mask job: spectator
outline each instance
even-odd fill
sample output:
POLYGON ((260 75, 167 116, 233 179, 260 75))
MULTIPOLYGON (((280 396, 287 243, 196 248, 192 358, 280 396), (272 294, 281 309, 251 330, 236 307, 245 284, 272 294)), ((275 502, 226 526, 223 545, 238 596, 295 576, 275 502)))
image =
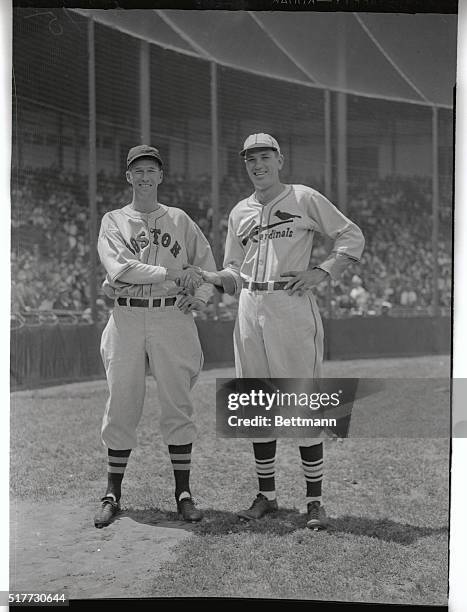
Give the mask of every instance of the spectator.
POLYGON ((352 288, 350 292, 350 298, 356 311, 356 314, 366 314, 369 296, 368 290, 367 292, 363 286, 362 280, 357 274, 352 277, 352 288))
MULTIPOLYGON (((367 241, 361 264, 352 266, 332 288, 330 296, 325 285, 319 288, 317 298, 322 311, 335 317, 380 310, 382 301, 387 301, 408 311, 419 312, 427 311, 432 302, 431 183, 429 178, 392 176, 372 181, 351 180, 348 187, 349 196, 347 214, 361 227, 367 241), (352 280, 355 275, 361 279, 361 302, 353 300, 354 310, 346 299, 356 287, 352 280)), ((51 307, 51 300, 63 307, 85 311, 90 305, 89 282, 89 220, 86 176, 60 172, 55 168, 21 169, 19 186, 12 185, 11 227, 12 231, 12 308, 16 311, 51 307), (58 297, 58 285, 65 283, 69 294, 58 297)), ((222 181, 220 187, 220 226, 213 229, 213 214, 210 197, 210 177, 205 175, 193 178, 174 175, 165 178, 161 191, 161 200, 170 200, 185 208, 213 243, 214 231, 219 234, 221 247, 225 241, 227 217, 232 204, 250 194, 250 186, 242 179, 228 175, 222 181)), ((447 309, 451 303, 451 225, 452 217, 451 186, 448 180, 440 183, 440 218, 438 252, 439 276, 439 304, 447 309)), ((117 203, 126 204, 129 200, 128 186, 122 180, 100 172, 98 176, 98 218, 117 203)), ((311 262, 320 261, 325 248, 317 233, 311 262)), ((98 287, 104 272, 98 268, 98 287)), ((314 185, 320 183, 309 178, 314 185)))
POLYGON ((415 291, 409 286, 411 285, 406 284, 401 292, 400 301, 401 306, 408 307, 414 306, 417 301, 417 295, 415 291))

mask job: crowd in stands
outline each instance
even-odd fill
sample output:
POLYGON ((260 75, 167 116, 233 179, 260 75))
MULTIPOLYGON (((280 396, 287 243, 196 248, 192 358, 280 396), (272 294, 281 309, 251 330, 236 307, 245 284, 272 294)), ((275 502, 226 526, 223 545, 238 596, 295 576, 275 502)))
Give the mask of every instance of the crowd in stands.
MULTIPOLYGON (((323 316, 341 317, 348 316, 428 313, 432 302, 432 278, 434 261, 432 245, 431 182, 430 178, 393 176, 378 180, 353 182, 349 184, 347 215, 361 227, 367 241, 361 264, 351 265, 340 280, 323 284, 316 292, 323 316)), ((50 168, 46 169, 25 169, 13 172, 11 220, 12 224, 12 313, 43 310, 90 312, 90 238, 87 177, 50 168)), ((160 190, 160 201, 186 210, 199 225, 213 245, 215 231, 222 249, 225 242, 228 212, 236 202, 251 193, 251 185, 227 176, 220 185, 220 227, 213 228, 210 198, 211 183, 208 175, 192 179, 174 175, 165 178, 160 190)), ((450 309, 452 264, 451 251, 451 184, 442 182, 439 222, 438 260, 439 278, 438 282, 440 307, 450 309)), ((131 198, 131 190, 121 177, 107 176, 100 173, 97 182, 98 224, 104 212, 127 204, 131 198)), ((236 301, 226 298, 217 307, 218 317, 227 318, 235 317, 236 301)), ((99 264, 98 271, 98 305, 103 320, 110 305, 99 289, 105 273, 99 264)), ((312 266, 326 257, 326 244, 318 235, 312 257, 312 266)), ((214 316, 215 307, 211 305, 203 317, 214 316)))

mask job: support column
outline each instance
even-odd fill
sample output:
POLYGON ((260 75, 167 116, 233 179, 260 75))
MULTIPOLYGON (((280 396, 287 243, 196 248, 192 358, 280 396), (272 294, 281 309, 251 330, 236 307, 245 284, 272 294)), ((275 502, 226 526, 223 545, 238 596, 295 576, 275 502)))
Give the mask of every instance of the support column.
POLYGON ((81 119, 76 117, 75 116, 73 126, 74 124, 74 170, 76 174, 80 174, 81 170, 81 149, 80 145, 81 133, 80 126, 81 128, 81 119))
POLYGON ((346 63, 347 48, 346 41, 346 23, 347 15, 340 12, 338 20, 338 31, 337 35, 338 45, 338 86, 339 90, 336 95, 337 97, 337 200, 336 204, 345 215, 347 210, 347 94, 342 91, 346 89, 347 84, 346 63))
MULTIPOLYGON (((331 132, 331 91, 326 89, 324 92, 324 152, 324 195, 332 201, 332 155, 331 132)), ((332 318, 332 305, 331 307, 332 294, 331 279, 329 278, 327 282, 326 293, 326 310, 328 319, 332 318)), ((331 241, 326 238, 326 251, 328 252, 331 248, 331 241)))
MULTIPOLYGON (((217 65, 213 60, 211 63, 211 77, 210 81, 211 89, 211 195, 212 217, 212 243, 213 253, 218 267, 222 266, 220 247, 220 222, 219 199, 219 146, 218 123, 218 92, 217 65)), ((214 305, 216 318, 218 313, 218 306, 219 298, 217 290, 214 294, 214 305)))
POLYGON ((432 303, 432 312, 434 316, 439 316, 439 297, 438 282, 439 274, 438 253, 439 231, 439 157, 438 150, 439 140, 438 117, 438 108, 433 106, 432 111, 432 244, 433 266, 432 284, 433 288, 432 303))
POLYGON ((330 90, 324 90, 324 148, 325 152, 324 159, 324 188, 326 197, 332 201, 333 196, 332 191, 332 161, 331 138, 331 94, 330 90))
POLYGON ((151 144, 151 128, 150 105, 150 49, 148 41, 140 40, 140 72, 139 76, 140 108, 140 137, 141 143, 147 144, 151 144))
POLYGON ((57 130, 58 134, 57 151, 57 158, 58 168, 63 171, 64 165, 64 145, 63 138, 64 140, 63 117, 63 113, 59 112, 57 115, 57 130))
POLYGON ((89 18, 88 25, 88 93, 89 115, 89 130, 88 139, 89 143, 88 178, 88 183, 90 215, 90 294, 92 318, 93 322, 97 323, 97 308, 96 304, 97 294, 97 206, 96 202, 97 182, 96 176, 97 170, 96 141, 96 98, 95 75, 95 30, 93 18, 89 18))
POLYGON ((341 92, 337 92, 337 178, 337 205, 341 211, 345 214, 347 210, 347 121, 347 95, 341 92))

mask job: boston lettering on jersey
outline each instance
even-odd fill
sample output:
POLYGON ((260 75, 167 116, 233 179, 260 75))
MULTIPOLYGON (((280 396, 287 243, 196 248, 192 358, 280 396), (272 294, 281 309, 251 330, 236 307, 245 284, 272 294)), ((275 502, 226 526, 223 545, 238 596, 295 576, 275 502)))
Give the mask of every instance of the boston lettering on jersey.
MULTIPOLYGON (((160 229, 155 228, 150 230, 150 231, 153 236, 153 244, 167 248, 171 246, 170 251, 174 258, 178 256, 182 248, 176 239, 172 244, 172 236, 167 232, 162 233, 160 229)), ((149 239, 145 232, 141 231, 137 236, 130 239, 130 245, 125 239, 124 241, 127 248, 134 254, 138 253, 149 244, 149 239)))

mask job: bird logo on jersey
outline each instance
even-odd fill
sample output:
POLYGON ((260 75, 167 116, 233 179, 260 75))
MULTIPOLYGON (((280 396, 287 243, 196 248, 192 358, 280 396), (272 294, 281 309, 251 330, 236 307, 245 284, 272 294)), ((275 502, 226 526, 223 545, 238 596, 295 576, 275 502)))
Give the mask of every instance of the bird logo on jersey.
POLYGON ((242 238, 242 245, 245 246, 249 240, 256 243, 260 240, 272 239, 282 237, 290 237, 293 235, 293 231, 289 227, 285 230, 277 230, 270 232, 267 231, 282 224, 292 223, 295 218, 301 218, 301 216, 278 210, 274 215, 280 219, 280 221, 264 226, 256 225, 247 232, 249 232, 242 238))
POLYGON ((292 214, 285 211, 284 212, 279 210, 273 215, 284 221, 290 221, 294 219, 295 218, 301 218, 301 216, 292 214))

